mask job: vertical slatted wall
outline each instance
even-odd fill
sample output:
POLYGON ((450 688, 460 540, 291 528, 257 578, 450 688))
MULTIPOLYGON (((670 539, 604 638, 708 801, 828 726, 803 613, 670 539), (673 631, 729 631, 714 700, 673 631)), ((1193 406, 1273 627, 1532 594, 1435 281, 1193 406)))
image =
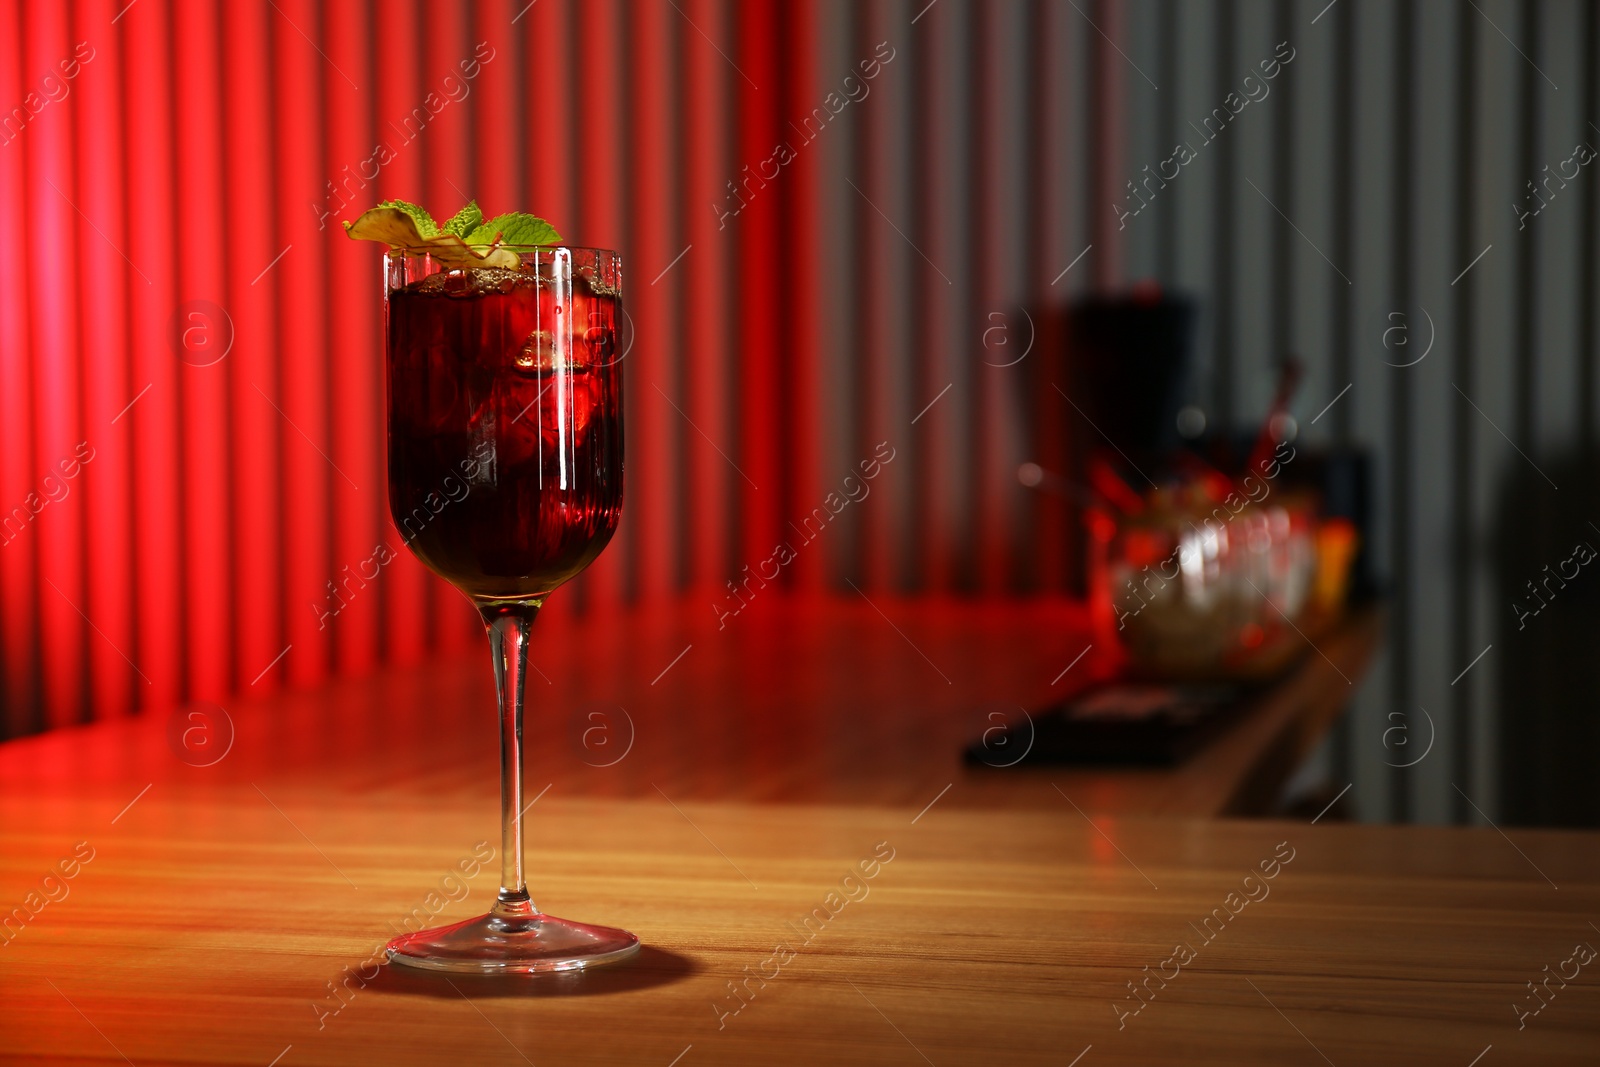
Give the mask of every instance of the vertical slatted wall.
MULTIPOLYGON (((1368 819, 1476 821, 1499 810, 1501 741, 1530 710, 1506 704, 1516 643, 1540 639, 1516 634, 1494 557, 1520 493, 1556 500, 1545 469, 1592 440, 1596 406, 1595 251, 1600 182, 1583 172, 1520 231, 1517 205, 1529 205, 1527 182, 1540 180, 1580 142, 1600 147, 1599 12, 1579 2, 1322 0, 1224 0, 1189 5, 1136 0, 1123 9, 1127 174, 1169 156, 1177 140, 1199 145, 1199 156, 1124 233, 1129 276, 1150 276, 1201 296, 1205 312, 1196 400, 1216 417, 1248 425, 1265 410, 1278 354, 1299 353, 1308 370, 1295 410, 1307 441, 1364 443, 1378 454, 1376 557, 1390 596, 1390 635, 1335 752, 1333 772, 1354 781, 1359 812, 1368 819), (1296 54, 1260 101, 1250 103, 1208 144, 1195 125, 1285 40, 1296 54)), ((1519 757, 1543 765, 1559 755, 1549 737, 1528 742, 1519 757)), ((1528 577, 1549 560, 1526 558, 1528 577)), ((1562 483, 1566 497, 1586 488, 1562 483)))
POLYGON ((928 0, 447 2, 427 0, 84 0, 66 5, 0 2, 0 202, 13 220, 13 254, 0 258, 0 510, 45 499, 0 545, 0 678, 9 734, 367 670, 477 641, 468 608, 404 554, 333 617, 328 589, 393 535, 384 516, 376 250, 344 241, 333 225, 376 199, 400 195, 448 212, 470 193, 494 210, 532 206, 576 239, 625 251, 635 343, 628 357, 629 499, 618 541, 549 611, 561 614, 714 589, 761 558, 881 440, 898 450, 869 507, 853 508, 787 571, 795 587, 1000 592, 1062 587, 1060 507, 1014 485, 1031 400, 1014 371, 988 365, 984 330, 1087 290, 1148 276, 1200 296, 1206 311, 1195 396, 1217 420, 1248 424, 1265 410, 1278 353, 1298 351, 1310 370, 1298 405, 1303 425, 1348 384, 1351 391, 1305 432, 1310 441, 1365 441, 1380 452, 1376 551, 1394 592, 1394 631, 1338 752, 1366 818, 1475 818, 1451 783, 1495 811, 1496 658, 1449 682, 1491 640, 1498 606, 1484 544, 1505 478, 1530 473, 1506 437, 1534 458, 1594 429, 1596 179, 1587 176, 1528 233, 1507 206, 1599 116, 1595 12, 1577 1, 1210 0, 1190 3, 928 0), (1127 182, 1167 157, 1283 41, 1294 60, 1138 217, 1118 222, 1127 182), (1383 731, 1417 706, 1439 723, 1438 754, 1410 771, 1393 770, 1383 731), (1439 335, 1429 360, 1407 369, 1382 342, 1393 311, 1417 320, 1425 308, 1439 335), (794 159, 764 171, 781 142, 794 159))

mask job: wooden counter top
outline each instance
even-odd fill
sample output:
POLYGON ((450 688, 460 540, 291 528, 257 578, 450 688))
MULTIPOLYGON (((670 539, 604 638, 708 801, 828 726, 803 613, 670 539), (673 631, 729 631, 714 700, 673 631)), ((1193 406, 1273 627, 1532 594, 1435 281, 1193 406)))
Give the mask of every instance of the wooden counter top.
POLYGON ((404 917, 420 909, 446 921, 481 909, 494 891, 496 867, 447 881, 493 831, 491 797, 351 797, 319 779, 210 789, 153 788, 129 808, 60 794, 5 798, 0 900, 13 907, 83 841, 94 856, 0 952, 0 1060, 8 1064, 445 1064, 1061 1064, 1473 1064, 1549 1064, 1592 1064, 1600 1041, 1600 961, 1580 970, 1520 1032, 1513 1005, 1534 1006, 1526 983, 1561 967, 1579 941, 1600 946, 1600 834, 1489 830, 1099 818, 1094 825, 1071 809, 985 813, 945 803, 896 809, 566 799, 550 792, 533 809, 530 866, 536 899, 553 913, 630 927, 648 946, 639 961, 570 980, 454 981, 366 963, 404 917), (1127 986, 1161 970, 1170 978, 1137 1014, 1127 986), (1245 876, 1288 855, 1269 881, 1245 876), (742 1009, 727 984, 750 980, 742 1009), (1196 955, 1180 968, 1172 954, 1183 943, 1196 955), (864 860, 876 876, 846 881, 864 860))
MULTIPOLYGON (((9 1064, 651 1064, 1213 1064, 1592 1064, 1600 1044, 1600 961, 1579 967, 1573 946, 1600 940, 1600 834, 1172 819, 1117 808, 1139 789, 1088 772, 1043 770, 1026 779, 960 771, 951 742, 976 735, 961 717, 976 697, 1036 702, 1086 642, 1064 605, 960 606, 966 629, 951 623, 953 607, 883 604, 776 613, 746 635, 624 618, 558 629, 540 649, 548 708, 578 702, 538 731, 532 762, 529 861, 534 898, 554 914, 632 928, 648 947, 638 961, 587 976, 507 982, 431 977, 367 962, 410 915, 441 923, 482 911, 494 892, 498 864, 481 862, 497 833, 494 737, 483 662, 444 664, 227 709, 235 733, 227 750, 183 747, 184 718, 111 723, 0 745, 0 973, 0 1061, 9 1064), (590 720, 583 700, 626 706, 628 719, 590 720), (1571 976, 1535 1001, 1527 985, 1563 969, 1571 976), (731 714, 694 711, 737 698, 731 714)), ((1150 807, 1171 811, 1182 789, 1150 807)))

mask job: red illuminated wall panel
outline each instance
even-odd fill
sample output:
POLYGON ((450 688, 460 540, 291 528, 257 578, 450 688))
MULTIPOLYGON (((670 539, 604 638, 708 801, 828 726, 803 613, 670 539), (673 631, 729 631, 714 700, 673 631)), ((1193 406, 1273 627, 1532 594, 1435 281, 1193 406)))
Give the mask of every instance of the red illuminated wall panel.
MULTIPOLYGON (((574 241, 622 250, 634 342, 625 362, 628 448, 625 519, 609 552, 547 608, 547 624, 633 602, 689 597, 709 612, 783 541, 798 553, 773 582, 792 589, 998 591, 1062 584, 1041 537, 1067 537, 1061 507, 1023 497, 1012 471, 1036 419, 1037 394, 981 363, 984 312, 1065 295, 1034 276, 1057 264, 1089 222, 1056 173, 1085 113, 1061 67, 1073 50, 1097 57, 1111 47, 1052 5, 687 1, 675 3, 388 0, 86 0, 55 5, 0 0, 0 210, 27 222, 28 254, 0 257, 0 582, 0 733, 18 733, 197 700, 224 701, 474 646, 481 638, 470 607, 404 552, 385 512, 379 252, 345 240, 337 224, 382 197, 417 199, 442 215, 474 195, 490 210, 537 209, 574 241), (881 440, 897 450, 871 490, 817 534, 814 512, 881 440), (890 49, 865 97, 841 103, 846 76, 890 49), (398 557, 366 579, 380 542, 398 557)), ((1098 61, 1098 92, 1114 97, 1119 67, 1098 61)), ((1116 18, 1096 4, 1089 11, 1115 37, 1116 18)))

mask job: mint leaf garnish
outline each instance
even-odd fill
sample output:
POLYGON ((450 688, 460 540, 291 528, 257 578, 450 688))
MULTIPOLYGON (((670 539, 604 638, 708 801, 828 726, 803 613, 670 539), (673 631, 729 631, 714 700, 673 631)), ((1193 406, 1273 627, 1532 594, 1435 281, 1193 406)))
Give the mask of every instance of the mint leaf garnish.
POLYGON ((493 267, 518 268, 520 261, 518 253, 504 245, 525 246, 560 244, 562 238, 548 222, 530 214, 513 212, 485 221, 478 205, 472 200, 440 227, 425 209, 401 200, 387 200, 361 214, 356 220, 342 224, 351 239, 380 241, 392 248, 426 253, 454 269, 493 267))
POLYGON ((468 244, 486 244, 494 242, 498 236, 501 243, 516 245, 548 245, 561 243, 562 238, 551 224, 542 219, 527 213, 514 212, 500 215, 478 226, 464 237, 468 244))
POLYGON ((418 235, 425 238, 437 236, 440 231, 435 221, 427 210, 417 205, 396 199, 381 202, 377 207, 387 207, 394 208, 410 216, 415 223, 418 235))
POLYGON ((465 237, 477 228, 483 221, 483 214, 475 200, 471 200, 443 225, 441 232, 465 237))

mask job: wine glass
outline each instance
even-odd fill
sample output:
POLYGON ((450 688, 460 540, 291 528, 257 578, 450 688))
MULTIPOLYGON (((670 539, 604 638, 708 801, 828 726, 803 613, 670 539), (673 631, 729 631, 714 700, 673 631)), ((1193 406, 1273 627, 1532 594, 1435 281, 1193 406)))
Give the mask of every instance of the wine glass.
POLYGON ((593 561, 610 539, 620 515, 623 473, 622 383, 617 341, 621 320, 621 257, 600 248, 514 247, 518 267, 456 269, 421 250, 392 250, 385 260, 388 480, 391 515, 410 549, 427 567, 470 597, 484 619, 492 654, 501 723, 502 878, 498 898, 488 914, 461 923, 400 936, 386 946, 391 961, 434 970, 482 974, 567 971, 626 958, 638 951, 639 939, 626 931, 543 915, 528 895, 524 872, 522 738, 529 627, 547 596, 593 561))

